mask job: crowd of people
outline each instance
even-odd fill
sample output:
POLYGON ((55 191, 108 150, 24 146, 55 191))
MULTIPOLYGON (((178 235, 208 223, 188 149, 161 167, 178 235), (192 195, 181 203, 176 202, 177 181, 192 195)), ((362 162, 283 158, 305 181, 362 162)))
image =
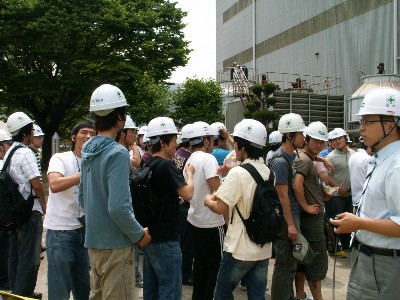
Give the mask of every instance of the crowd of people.
POLYGON ((268 134, 265 126, 257 120, 245 119, 237 123, 231 135, 222 122, 210 124, 200 121, 184 125, 179 132, 174 121, 167 117, 158 117, 139 128, 128 113, 128 104, 122 91, 114 85, 103 84, 92 93, 89 111, 94 115, 94 123, 86 121, 76 123, 71 132, 71 151, 53 154, 47 169, 49 192, 46 201, 42 183, 39 151, 45 135, 29 116, 22 112, 15 112, 7 118, 7 130, 0 130, 0 168, 5 162, 24 199, 35 198, 29 219, 16 230, 2 234, 0 238, 0 290, 7 290, 17 295, 39 299, 43 296, 35 291, 42 250, 46 249, 48 262, 48 299, 67 300, 72 295, 75 300, 98 299, 135 299, 135 288, 143 288, 143 299, 182 299, 182 285, 193 286, 192 299, 233 299, 233 292, 239 284, 247 293, 249 299, 266 299, 269 258, 275 258, 271 287, 271 300, 302 299, 323 300, 322 283, 328 271, 328 255, 339 257, 351 256, 352 266, 346 299, 395 299, 400 292, 396 278, 400 271, 400 199, 400 185, 395 184, 400 174, 400 92, 391 88, 376 88, 365 96, 359 112, 361 133, 357 153, 350 148, 351 139, 343 128, 336 128, 329 132, 325 124, 317 121, 306 126, 300 114, 290 113, 280 117, 277 130, 268 134), (276 190, 283 210, 284 223, 274 241, 261 246, 252 241, 238 212, 246 219, 250 214, 257 183, 246 169, 239 166, 250 164, 265 181, 274 173, 276 190), (130 184, 131 175, 145 166, 152 170, 149 187, 157 217, 147 225, 140 224, 135 216, 130 184), (328 246, 324 229, 331 224, 335 227, 334 248, 328 246), (299 245, 309 249, 307 257, 294 254, 299 245), (43 226, 47 229, 46 246, 41 245, 43 226), (139 252, 143 253, 143 271, 139 266, 139 252), (265 156, 267 137, 271 151, 265 156), (312 295, 305 293, 306 280, 312 295))

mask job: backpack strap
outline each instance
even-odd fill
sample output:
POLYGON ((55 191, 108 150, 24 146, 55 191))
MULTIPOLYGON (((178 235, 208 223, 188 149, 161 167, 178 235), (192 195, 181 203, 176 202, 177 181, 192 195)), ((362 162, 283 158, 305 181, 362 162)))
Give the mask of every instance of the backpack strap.
POLYGON ((23 146, 20 145, 16 146, 12 149, 12 151, 11 149, 9 154, 3 165, 3 167, 1 171, 6 171, 7 168, 9 163, 10 163, 12 157, 16 150, 21 149, 19 148, 23 148, 23 146))
MULTIPOLYGON (((252 164, 248 163, 244 164, 239 166, 243 168, 247 171, 248 171, 255 181, 256 181, 257 185, 262 183, 265 181, 257 170, 252 164)), ((268 184, 273 184, 274 180, 274 175, 272 171, 270 169, 270 173, 269 178, 267 181, 268 184)), ((245 221, 242 215, 237 206, 236 204, 235 206, 236 210, 239 216, 244 223, 245 221)), ((233 219, 233 215, 232 213, 231 223, 232 225, 233 219)))

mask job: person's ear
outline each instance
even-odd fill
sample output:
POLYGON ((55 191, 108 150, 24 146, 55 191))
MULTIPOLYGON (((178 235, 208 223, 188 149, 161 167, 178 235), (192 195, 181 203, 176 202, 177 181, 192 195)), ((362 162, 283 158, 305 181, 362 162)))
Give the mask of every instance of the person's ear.
POLYGON ((75 142, 76 140, 76 135, 72 135, 71 140, 75 142))

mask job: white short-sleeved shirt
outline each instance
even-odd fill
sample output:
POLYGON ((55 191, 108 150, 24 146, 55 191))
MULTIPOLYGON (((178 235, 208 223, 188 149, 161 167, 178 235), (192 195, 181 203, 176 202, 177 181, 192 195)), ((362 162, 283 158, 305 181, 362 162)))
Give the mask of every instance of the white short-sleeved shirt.
MULTIPOLYGON (((256 187, 256 182, 247 170, 239 166, 232 168, 216 193, 216 196, 229 206, 229 219, 233 222, 229 224, 224 243, 224 251, 231 253, 234 258, 244 261, 256 261, 265 259, 270 257, 272 253, 271 243, 268 243, 261 247, 250 240, 243 223, 236 211, 235 206, 236 204, 243 217, 247 219, 251 211, 253 199, 256 187)), ((241 164, 250 163, 256 168, 264 180, 268 180, 270 173, 269 168, 264 164, 264 160, 261 158, 258 160, 246 160, 241 164)))
POLYGON ((363 149, 358 149, 358 151, 351 156, 348 161, 349 167, 350 177, 351 183, 352 201, 353 205, 358 205, 360 200, 364 184, 366 179, 368 164, 371 158, 371 156, 363 149))
MULTIPOLYGON (((48 229, 57 230, 73 230, 82 227, 77 218, 84 215, 84 211, 79 204, 78 198, 79 184, 61 192, 53 193, 49 187, 49 194, 47 206, 47 211, 44 222, 44 227, 48 229)), ((72 151, 54 154, 49 163, 47 174, 55 172, 61 174, 65 177, 74 175, 80 172, 80 158, 76 157, 72 151)))
MULTIPOLYGON (((6 160, 9 154, 14 147, 21 145, 24 148, 17 149, 13 155, 10 163, 8 167, 9 172, 11 176, 19 186, 18 188, 23 197, 27 199, 32 192, 33 196, 35 194, 31 184, 30 180, 41 175, 39 171, 37 162, 34 153, 27 146, 23 144, 18 142, 14 142, 4 157, 4 161, 6 160)), ((39 200, 35 199, 35 205, 33 209, 43 213, 40 205, 37 205, 39 200)))
MULTIPOLYGON (((223 216, 213 213, 209 208, 204 205, 205 197, 212 192, 208 184, 207 179, 220 176, 217 173, 218 167, 218 163, 215 157, 211 154, 200 151, 196 151, 191 154, 186 164, 191 164, 195 167, 195 172, 193 176, 194 188, 193 197, 190 202, 187 221, 194 226, 200 228, 211 228, 221 226, 225 223, 223 216)), ((187 180, 187 176, 185 172, 184 173, 185 180, 187 180)))
MULTIPOLYGON (((386 146, 376 153, 376 158, 372 157, 368 166, 367 175, 373 170, 369 180, 367 179, 364 185, 365 192, 360 203, 360 217, 375 219, 390 219, 400 226, 400 186, 399 182, 400 174, 400 140, 386 146)), ((370 246, 388 249, 400 249, 400 238, 391 237, 363 230, 359 230, 356 235, 360 242, 370 246)))

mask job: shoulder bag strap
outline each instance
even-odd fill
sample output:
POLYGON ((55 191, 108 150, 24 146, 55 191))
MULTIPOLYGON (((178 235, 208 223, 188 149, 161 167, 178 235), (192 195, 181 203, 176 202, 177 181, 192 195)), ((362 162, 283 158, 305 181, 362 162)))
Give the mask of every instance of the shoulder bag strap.
POLYGON ((23 147, 19 145, 20 146, 15 146, 10 152, 6 160, 3 165, 3 167, 1 171, 6 171, 6 170, 11 159, 15 151, 21 148, 23 148, 23 147))

